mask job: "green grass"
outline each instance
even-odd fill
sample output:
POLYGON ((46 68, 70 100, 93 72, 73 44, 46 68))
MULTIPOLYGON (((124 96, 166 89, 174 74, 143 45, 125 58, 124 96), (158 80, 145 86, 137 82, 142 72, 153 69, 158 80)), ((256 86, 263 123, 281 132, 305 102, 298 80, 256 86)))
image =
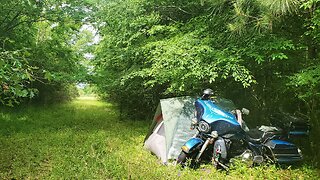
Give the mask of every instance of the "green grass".
POLYGON ((318 170, 310 166, 303 165, 298 168, 279 168, 273 165, 268 165, 252 168, 248 168, 240 164, 235 167, 228 173, 217 171, 210 165, 203 165, 197 170, 172 166, 163 166, 157 158, 142 148, 143 141, 150 122, 124 120, 120 121, 116 109, 111 104, 100 102, 93 99, 84 98, 62 105, 39 107, 28 107, 12 110, 0 110, 0 179, 214 179, 319 179, 318 170))

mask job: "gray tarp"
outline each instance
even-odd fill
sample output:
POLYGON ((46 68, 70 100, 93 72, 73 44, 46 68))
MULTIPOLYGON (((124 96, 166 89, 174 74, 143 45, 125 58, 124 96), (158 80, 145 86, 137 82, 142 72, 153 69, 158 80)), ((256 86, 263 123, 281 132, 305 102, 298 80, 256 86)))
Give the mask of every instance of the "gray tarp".
POLYGON ((144 144, 145 148, 152 152, 165 163, 170 159, 176 159, 181 151, 181 148, 184 143, 195 134, 196 130, 190 130, 191 121, 194 116, 195 107, 194 106, 195 98, 189 97, 176 97, 178 98, 161 99, 156 112, 151 126, 150 131, 147 136, 144 144))

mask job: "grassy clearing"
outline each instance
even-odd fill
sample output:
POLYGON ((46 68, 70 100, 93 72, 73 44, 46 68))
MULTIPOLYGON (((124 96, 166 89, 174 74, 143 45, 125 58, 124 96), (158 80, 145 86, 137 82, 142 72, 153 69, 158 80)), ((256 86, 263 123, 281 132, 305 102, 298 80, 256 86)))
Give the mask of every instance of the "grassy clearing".
POLYGON ((83 179, 211 179, 215 178, 223 179, 319 179, 320 176, 315 168, 305 165, 298 168, 278 168, 272 165, 252 168, 248 168, 242 165, 237 165, 228 173, 217 171, 209 165, 204 165, 196 170, 171 166, 162 166, 159 161, 142 147, 144 137, 148 129, 149 122, 126 121, 120 121, 115 109, 111 104, 103 103, 91 98, 83 98, 67 104, 47 107, 30 107, 0 112, 0 179, 68 179, 72 178, 83 179))

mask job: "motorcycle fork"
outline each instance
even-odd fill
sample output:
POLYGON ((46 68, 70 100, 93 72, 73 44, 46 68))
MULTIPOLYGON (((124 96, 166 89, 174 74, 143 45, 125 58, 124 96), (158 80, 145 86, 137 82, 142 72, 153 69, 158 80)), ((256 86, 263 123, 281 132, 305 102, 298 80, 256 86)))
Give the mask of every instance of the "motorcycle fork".
POLYGON ((196 157, 195 161, 198 162, 199 162, 201 156, 207 147, 210 142, 213 142, 213 138, 207 138, 204 144, 201 148, 199 152, 196 157))
POLYGON ((194 138, 198 136, 199 135, 199 131, 197 131, 193 137, 194 138))

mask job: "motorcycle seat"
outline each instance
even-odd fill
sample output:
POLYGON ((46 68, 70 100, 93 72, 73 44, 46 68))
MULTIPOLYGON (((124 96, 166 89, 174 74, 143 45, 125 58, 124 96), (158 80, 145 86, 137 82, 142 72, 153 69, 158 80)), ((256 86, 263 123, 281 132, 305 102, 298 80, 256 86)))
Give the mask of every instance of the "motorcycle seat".
POLYGON ((264 131, 260 129, 262 128, 256 128, 254 129, 250 129, 247 133, 247 137, 249 142, 256 143, 262 143, 266 141, 267 139, 274 138, 276 136, 280 135, 281 133, 281 131, 277 130, 279 131, 264 131))

